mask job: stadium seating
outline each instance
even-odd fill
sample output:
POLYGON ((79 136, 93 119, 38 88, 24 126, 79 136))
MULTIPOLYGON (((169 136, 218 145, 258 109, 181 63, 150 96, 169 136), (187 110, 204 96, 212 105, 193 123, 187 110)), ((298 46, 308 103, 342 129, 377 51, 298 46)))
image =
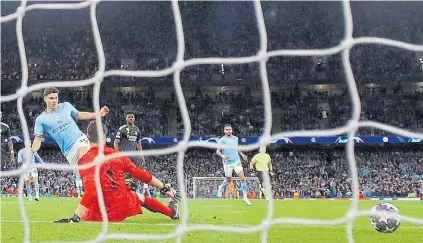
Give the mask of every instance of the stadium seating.
MULTIPOLYGON (((293 197, 295 192, 299 193, 301 197, 320 197, 324 198, 347 197, 351 196, 351 179, 345 154, 342 150, 330 150, 303 148, 295 148, 289 151, 269 152, 272 158, 275 174, 272 178, 273 192, 281 197, 293 197)), ((423 152, 416 150, 369 148, 361 147, 356 153, 357 167, 359 175, 360 189, 365 197, 388 197, 401 196, 405 197, 410 193, 414 193, 418 197, 423 196, 423 152)), ((203 149, 187 151, 184 161, 184 171, 186 175, 188 192, 192 192, 192 177, 211 176, 223 176, 221 169, 221 162, 212 150, 203 149)), ((63 171, 39 170, 39 177, 42 193, 55 194, 56 190, 61 195, 66 196, 69 191, 73 191, 74 187, 72 173, 63 171)), ((163 156, 147 157, 145 168, 150 171, 160 179, 176 184, 176 155, 165 155, 163 156)), ((67 163, 61 152, 57 150, 43 151, 39 154, 47 163, 67 163)), ((1 193, 6 193, 8 188, 17 188, 18 177, 6 178, 1 193)), ((17 164, 8 165, 8 170, 17 168, 17 164)), ((250 158, 254 154, 248 153, 250 158)), ((142 184, 138 189, 142 190, 142 184)))

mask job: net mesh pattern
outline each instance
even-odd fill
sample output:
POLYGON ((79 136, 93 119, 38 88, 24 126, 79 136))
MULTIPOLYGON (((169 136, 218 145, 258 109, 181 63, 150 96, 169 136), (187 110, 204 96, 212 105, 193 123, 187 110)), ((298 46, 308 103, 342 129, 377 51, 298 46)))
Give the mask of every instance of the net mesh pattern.
MULTIPOLYGON (((222 148, 234 148, 236 147, 195 141, 189 141, 191 130, 190 120, 180 81, 180 74, 183 69, 189 66, 204 64, 243 64, 257 62, 259 63, 263 95, 264 113, 265 118, 264 131, 257 143, 248 145, 239 145, 238 149, 249 151, 269 144, 271 139, 283 136, 287 137, 318 136, 333 136, 343 133, 347 133, 349 137, 354 137, 358 127, 371 127, 404 136, 419 138, 423 138, 423 133, 415 133, 374 121, 360 121, 361 104, 350 61, 350 50, 354 45, 367 44, 377 44, 400 48, 412 51, 423 51, 423 45, 416 45, 383 38, 369 37, 353 38, 353 21, 349 0, 342 1, 344 24, 344 36, 339 45, 325 49, 304 49, 267 51, 267 33, 261 3, 257 0, 253 2, 260 40, 260 49, 256 55, 236 58, 197 58, 184 60, 185 48, 185 41, 180 10, 177 0, 171 1, 174 18, 177 41, 177 51, 176 60, 170 68, 154 71, 105 70, 105 56, 96 16, 96 10, 99 0, 94 0, 75 3, 52 3, 27 5, 27 0, 22 0, 15 13, 1 17, 1 22, 16 20, 16 32, 22 71, 22 84, 15 94, 1 97, 1 102, 17 100, 18 111, 25 141, 29 139, 29 132, 22 106, 24 97, 34 91, 50 87, 76 87, 94 85, 93 95, 94 111, 98 114, 96 118, 99 134, 102 138, 99 98, 100 89, 103 79, 110 76, 159 77, 173 74, 174 87, 182 118, 184 127, 183 139, 176 145, 171 148, 136 151, 122 152, 120 156, 150 156, 177 153, 177 178, 182 197, 181 206, 181 216, 179 225, 172 233, 164 234, 146 234, 108 233, 108 221, 99 179, 99 169, 102 162, 106 159, 117 157, 116 154, 105 157, 101 148, 95 162, 82 166, 77 166, 54 164, 37 165, 34 167, 55 170, 70 170, 96 167, 96 178, 98 198, 101 212, 103 217, 102 229, 95 239, 87 242, 102 242, 109 239, 142 240, 162 240, 175 238, 176 242, 181 242, 183 236, 189 232, 198 231, 213 231, 239 233, 261 232, 261 242, 267 242, 269 228, 273 225, 286 224, 321 226, 346 225, 346 236, 349 243, 354 242, 353 235, 353 222, 357 217, 370 215, 370 211, 359 211, 358 206, 359 184, 356 164, 354 154, 354 140, 350 138, 346 145, 346 150, 352 181, 353 196, 348 210, 343 217, 329 220, 298 218, 273 218, 274 207, 272 198, 269 202, 267 214, 261 224, 249 227, 225 226, 207 224, 187 225, 189 212, 184 183, 183 161, 185 152, 189 147, 222 148), (346 125, 333 129, 283 132, 271 135, 272 117, 270 93, 266 65, 267 60, 271 57, 280 56, 319 56, 332 55, 341 52, 344 71, 352 104, 352 115, 346 125), (99 64, 97 73, 91 78, 84 80, 69 82, 49 82, 32 85, 28 88, 28 65, 23 38, 22 24, 26 12, 39 9, 81 9, 89 7, 91 22, 99 64)), ((19 196, 19 206, 24 228, 24 243, 30 243, 30 227, 24 204, 24 198, 19 196)), ((19 190, 22 194, 24 184, 23 175, 30 167, 29 157, 24 165, 16 170, 3 172, 0 177, 6 177, 20 175, 19 190)), ((423 219, 400 215, 401 220, 423 225, 423 219)), ((268 177, 264 180, 269 181, 268 177)))

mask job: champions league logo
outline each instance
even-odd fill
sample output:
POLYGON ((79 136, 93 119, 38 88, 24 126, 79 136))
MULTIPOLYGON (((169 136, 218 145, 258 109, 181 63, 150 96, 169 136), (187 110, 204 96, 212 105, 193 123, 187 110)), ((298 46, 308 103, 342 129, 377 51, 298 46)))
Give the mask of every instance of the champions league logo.
POLYGON ((275 143, 279 143, 279 141, 283 141, 285 144, 292 143, 291 139, 290 139, 287 137, 278 137, 280 138, 275 138, 270 141, 270 143, 275 144, 275 143))
POLYGON ((150 144, 154 143, 155 145, 155 142, 153 138, 149 137, 144 137, 139 141, 143 142, 141 141, 148 141, 149 145, 150 144))
POLYGON ((211 142, 218 143, 219 139, 218 137, 212 137, 208 139, 204 139, 200 138, 196 141, 201 142, 211 142))
POLYGON ((364 143, 364 141, 359 137, 350 137, 352 138, 344 137, 338 137, 335 142, 335 143, 342 144, 346 144, 350 139, 354 139, 355 143, 364 143))
POLYGON ((407 141, 410 143, 423 143, 423 139, 421 138, 411 138, 407 141))

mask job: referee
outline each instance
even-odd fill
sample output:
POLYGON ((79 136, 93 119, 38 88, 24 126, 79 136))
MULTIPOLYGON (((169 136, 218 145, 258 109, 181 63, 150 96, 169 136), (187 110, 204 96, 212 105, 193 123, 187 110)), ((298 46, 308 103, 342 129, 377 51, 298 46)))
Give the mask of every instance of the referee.
MULTIPOLYGON (((9 126, 5 123, 1 122, 1 149, 1 166, 0 170, 4 171, 6 169, 7 153, 9 153, 9 156, 10 162, 14 162, 15 160, 14 152, 13 147, 13 143, 11 139, 11 135, 9 126)), ((0 121, 1 119, 2 114, 0 111, 0 121)))
MULTIPOLYGON (((140 141, 141 137, 140 131, 138 127, 134 125, 135 120, 135 116, 133 112, 127 112, 125 115, 126 121, 127 123, 119 128, 116 134, 114 142, 114 149, 118 151, 138 151, 136 150, 142 151, 142 146, 140 141)), ((138 186, 131 178, 129 174, 126 174, 126 181, 135 192, 138 186)), ((134 156, 130 156, 131 161, 139 166, 139 158, 134 156)), ((141 157, 141 165, 145 165, 145 161, 144 157, 141 157)))
POLYGON ((267 192, 267 187, 271 188, 271 184, 267 185, 265 182, 265 174, 270 175, 268 174, 273 175, 272 166, 270 155, 266 153, 266 147, 262 146, 261 145, 259 152, 252 159, 250 163, 250 168, 252 171, 255 165, 257 172, 257 176, 261 184, 261 190, 263 193, 265 197, 265 198, 267 202, 269 196, 267 192))

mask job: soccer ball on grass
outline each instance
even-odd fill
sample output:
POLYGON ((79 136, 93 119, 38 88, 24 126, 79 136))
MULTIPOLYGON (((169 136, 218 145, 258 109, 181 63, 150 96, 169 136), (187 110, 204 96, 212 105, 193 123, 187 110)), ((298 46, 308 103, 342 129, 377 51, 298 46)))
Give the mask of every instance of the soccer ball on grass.
POLYGON ((399 209, 395 206, 389 203, 381 203, 371 208, 371 212, 370 221, 373 228, 382 233, 392 233, 396 231, 399 227, 400 225, 399 213, 399 209))

